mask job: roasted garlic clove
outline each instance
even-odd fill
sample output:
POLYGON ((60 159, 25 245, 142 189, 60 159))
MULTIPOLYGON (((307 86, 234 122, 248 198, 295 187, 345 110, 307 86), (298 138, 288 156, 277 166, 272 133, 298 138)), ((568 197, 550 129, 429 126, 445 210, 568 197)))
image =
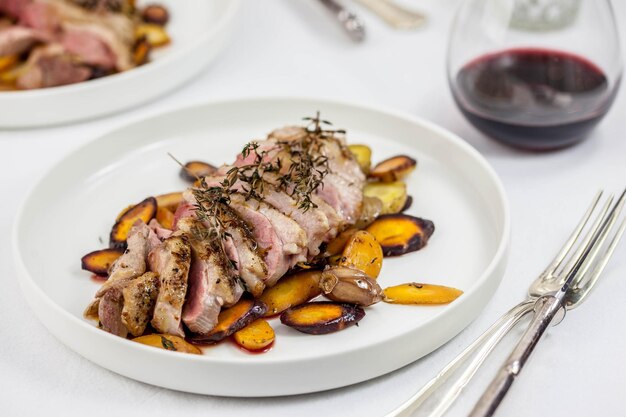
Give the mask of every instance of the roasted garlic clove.
POLYGON ((322 273, 319 284, 325 296, 333 301, 350 303, 362 306, 370 306, 383 300, 384 296, 384 292, 377 282, 361 271, 351 268, 338 266, 329 268, 322 273))

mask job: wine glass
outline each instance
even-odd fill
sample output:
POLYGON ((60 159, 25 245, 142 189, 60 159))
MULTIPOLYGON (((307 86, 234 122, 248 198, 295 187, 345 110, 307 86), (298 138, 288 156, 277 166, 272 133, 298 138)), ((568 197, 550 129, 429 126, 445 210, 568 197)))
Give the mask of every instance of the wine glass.
POLYGON ((610 0, 463 0, 455 19, 449 42, 447 63, 449 82, 456 102, 464 115, 474 126, 493 139, 513 146, 534 150, 551 150, 571 145, 584 139, 609 110, 620 84, 622 64, 618 33, 610 0))

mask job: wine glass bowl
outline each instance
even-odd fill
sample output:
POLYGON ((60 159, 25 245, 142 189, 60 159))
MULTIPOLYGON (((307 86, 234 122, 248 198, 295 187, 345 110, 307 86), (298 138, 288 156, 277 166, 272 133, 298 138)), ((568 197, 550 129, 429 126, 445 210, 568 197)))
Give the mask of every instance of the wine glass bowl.
POLYGON ((565 147, 583 140, 609 110, 620 85, 622 66, 617 29, 609 0, 465 0, 457 13, 451 34, 448 52, 448 77, 454 99, 464 115, 474 126, 491 138, 513 146, 535 150, 547 150, 565 147))

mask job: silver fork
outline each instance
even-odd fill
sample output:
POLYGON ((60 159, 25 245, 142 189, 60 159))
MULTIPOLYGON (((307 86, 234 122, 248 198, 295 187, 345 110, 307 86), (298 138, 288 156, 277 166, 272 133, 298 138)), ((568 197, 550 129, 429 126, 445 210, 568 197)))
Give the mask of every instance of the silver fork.
MULTIPOLYGON (((585 228, 588 224, 601 199, 603 192, 598 192, 591 205, 563 247, 548 266, 530 286, 527 298, 506 313, 484 333, 454 359, 419 391, 394 411, 388 414, 387 417, 411 416, 419 408, 420 415, 427 415, 431 417, 442 416, 453 403, 497 344, 524 316, 533 311, 538 299, 556 293, 563 285, 575 267, 577 262, 584 254, 585 250, 592 242, 595 232, 603 226, 612 226, 624 202, 624 193, 609 214, 613 196, 608 199, 588 232, 577 245, 585 228), (427 400, 432 398, 434 394, 440 394, 434 405, 427 409, 419 407, 427 400), (462 365, 466 365, 463 372, 454 379, 450 379, 462 365), (604 222, 608 215, 611 220, 610 225, 604 222), (453 381, 449 386, 441 388, 447 381, 453 381)), ((599 277, 626 226, 625 222, 616 234, 608 249, 590 278, 581 281, 597 254, 608 233, 609 227, 605 227, 603 238, 599 244, 594 244, 595 251, 592 256, 588 256, 583 268, 577 267, 575 274, 577 281, 572 290, 572 297, 579 297, 580 301, 566 303, 566 309, 575 308, 587 295, 599 277)), ((559 309, 555 321, 557 325, 564 316, 564 310, 559 309)))

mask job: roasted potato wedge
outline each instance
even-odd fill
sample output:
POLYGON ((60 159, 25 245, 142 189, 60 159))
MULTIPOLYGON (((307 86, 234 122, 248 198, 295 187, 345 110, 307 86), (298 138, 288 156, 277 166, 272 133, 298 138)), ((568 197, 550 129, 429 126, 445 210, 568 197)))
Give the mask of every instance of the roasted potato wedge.
POLYGON ((234 333, 233 338, 238 345, 247 350, 254 351, 261 351, 270 347, 275 339, 275 334, 273 329, 267 321, 263 319, 258 319, 242 329, 234 333))
POLYGON ((106 276, 112 263, 123 254, 123 250, 110 248, 108 249, 97 250, 87 254, 81 258, 81 268, 85 270, 101 276, 106 276))
POLYGON ((202 354, 202 351, 197 347, 189 343, 179 336, 164 334, 151 334, 142 336, 132 339, 135 342, 154 347, 167 350, 180 352, 194 354, 202 354))
POLYGON ((156 198, 158 207, 166 208, 174 213, 178 207, 184 200, 182 192, 174 192, 160 195, 155 197, 156 198))
POLYGON ((347 147, 354 156, 362 170, 366 174, 370 173, 372 149, 365 145, 357 144, 352 144, 347 147))
POLYGON ((408 156, 404 155, 400 155, 385 160, 379 163, 374 167, 373 167, 369 173, 369 177, 384 182, 393 182, 401 180, 408 176, 416 167, 418 161, 408 156))
POLYGON ((281 323, 304 333, 316 335, 326 334, 342 330, 357 323, 365 316, 365 311, 360 307, 356 305, 332 302, 310 302, 289 309, 283 312, 280 317, 281 323))
POLYGON ((165 45, 171 41, 169 36, 163 27, 157 24, 149 23, 138 24, 135 30, 135 39, 140 39, 145 38, 149 44, 153 47, 157 47, 165 45))
POLYGON ((11 69, 16 66, 19 61, 19 56, 17 55, 6 55, 4 56, 0 56, 0 72, 6 71, 11 69))
POLYGON ((326 297, 334 301, 355 304, 361 306, 369 306, 374 304, 383 300, 384 296, 383 290, 375 280, 359 270, 346 267, 332 267, 326 269, 322 274, 319 285, 326 297))
POLYGON ((384 301, 388 303, 399 304, 446 304, 453 301, 463 294, 463 291, 455 288, 438 285, 415 283, 409 283, 390 287, 384 290, 385 297, 384 301))
POLYGON ((194 183, 199 178, 214 174, 218 169, 214 166, 205 162, 199 161, 190 161, 185 164, 181 169, 180 176, 187 181, 194 183))
POLYGON ((148 60, 151 49, 152 51, 152 46, 150 42, 145 38, 147 37, 143 37, 136 40, 134 46, 133 45, 132 57, 134 64, 138 66, 145 64, 148 60))
POLYGON ((381 245, 384 256, 397 256, 422 249, 427 243, 435 229, 434 223, 432 221, 404 214, 391 214, 381 216, 365 230, 372 234, 381 245))
POLYGON ((406 184, 400 181, 396 182, 386 183, 373 182, 366 184, 363 190, 364 196, 369 197, 376 197, 382 201, 382 208, 380 212, 382 214, 399 213, 405 205, 408 197, 407 195, 406 184))
POLYGON ((131 228, 135 221, 140 220, 147 224, 151 219, 155 217, 157 210, 157 200, 153 197, 149 197, 131 208, 126 209, 116 221, 110 233, 110 248, 125 249, 127 236, 131 228))
POLYGON ((356 232, 350 239, 343 250, 342 256, 339 261, 338 265, 357 269, 363 272, 370 277, 375 278, 379 276, 382 266, 383 252, 381 246, 373 235, 364 230, 356 232))
POLYGON ((158 207, 157 209, 156 218, 157 220, 163 228, 171 230, 173 226, 175 217, 173 212, 166 208, 158 207))
POLYGON ((258 300, 254 300, 244 299, 232 306, 221 311, 218 317, 218 322, 214 328, 207 335, 193 334, 189 338, 192 342, 201 343, 215 343, 237 332, 265 314, 267 310, 267 306, 262 302, 258 300))
POLYGON ((274 286, 265 290, 259 299, 262 302, 267 306, 267 311, 264 316, 273 316, 281 313, 291 307, 304 303, 321 294, 319 286, 319 280, 321 275, 321 271, 315 270, 308 270, 299 272, 283 278, 274 286))
POLYGON ((363 229, 370 225, 382 212, 383 208, 383 202, 379 198, 375 197, 364 196, 360 214, 354 226, 357 229, 363 229))
POLYGON ((160 5, 152 4, 147 6, 142 10, 141 17, 144 22, 158 25, 163 26, 167 24, 169 20, 169 14, 168 10, 164 7, 160 5))

